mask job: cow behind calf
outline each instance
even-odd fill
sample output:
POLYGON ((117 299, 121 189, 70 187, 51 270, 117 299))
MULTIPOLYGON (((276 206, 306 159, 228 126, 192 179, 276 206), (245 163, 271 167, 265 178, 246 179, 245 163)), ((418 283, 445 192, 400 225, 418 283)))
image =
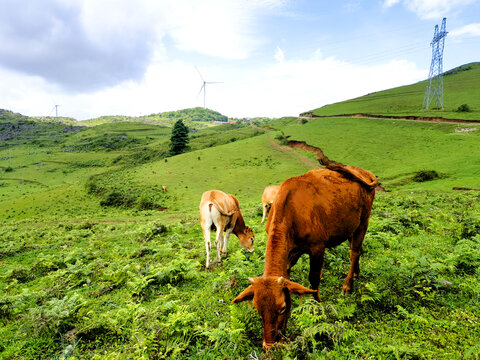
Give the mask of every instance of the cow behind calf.
POLYGON ((233 304, 253 298, 253 303, 262 318, 264 332, 263 337, 264 348, 268 348, 280 339, 285 331, 291 307, 291 294, 311 294, 319 301, 318 291, 325 249, 336 246, 346 240, 350 241, 350 269, 342 289, 342 293, 348 293, 352 290, 353 278, 359 276, 359 258, 375 194, 374 189, 378 182, 375 176, 367 171, 349 166, 338 166, 335 171, 324 169, 312 170, 303 175, 288 179, 282 183, 273 205, 266 225, 268 236, 266 247, 264 271, 263 276, 249 279, 251 284, 233 300, 233 304), (291 267, 295 265, 302 254, 310 254, 310 266, 309 279, 312 290, 289 280, 291 267))
POLYGON ((265 218, 267 217, 273 202, 277 194, 280 187, 279 185, 272 185, 265 187, 264 191, 262 195, 262 203, 263 215, 261 223, 264 223, 265 218))
POLYGON ((206 250, 206 268, 208 269, 210 265, 210 247, 211 249, 210 234, 210 230, 216 230, 216 238, 215 243, 217 256, 215 260, 220 261, 221 257, 220 253, 227 254, 227 245, 229 237, 232 232, 238 237, 241 245, 249 251, 253 251, 254 237, 252 229, 246 226, 242 215, 240 209, 239 203, 236 197, 218 190, 211 190, 203 193, 200 204, 200 220, 205 242, 206 250), (225 236, 222 234, 225 230, 225 236))

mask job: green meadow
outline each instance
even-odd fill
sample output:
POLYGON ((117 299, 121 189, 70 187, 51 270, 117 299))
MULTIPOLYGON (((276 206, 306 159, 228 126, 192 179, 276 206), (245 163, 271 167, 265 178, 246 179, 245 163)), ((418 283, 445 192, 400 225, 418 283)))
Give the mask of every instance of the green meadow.
POLYGON ((476 62, 458 67, 444 73, 443 80, 444 94, 443 92, 444 110, 438 110, 431 108, 427 111, 422 108, 427 81, 423 81, 413 84, 377 92, 342 102, 324 106, 312 111, 314 115, 323 116, 363 113, 367 114, 378 115, 433 117, 440 117, 450 119, 480 120, 480 70, 480 63, 476 62), (463 104, 467 104, 471 111, 467 112, 457 112, 458 108, 463 104))
MULTIPOLYGON (((191 128, 189 152, 168 158, 171 123, 154 124, 141 121, 94 121, 88 126, 31 121, 11 113, 2 113, 0 159, 0 359, 478 359, 480 355, 480 177, 480 124, 437 123, 384 119, 336 118, 283 118, 240 124, 206 125, 191 128), (267 234, 262 223, 261 197, 264 187, 303 173, 318 166, 313 154, 281 146, 282 138, 301 140, 321 148, 330 159, 370 170, 377 175, 385 192, 377 192, 360 262, 361 271, 351 296, 342 296, 340 290, 349 267, 347 243, 327 251, 320 289, 320 304, 309 297, 294 298, 285 341, 266 353, 262 349, 262 324, 256 310, 247 303, 232 305, 231 300, 249 284, 247 277, 262 275, 267 234), (237 195, 246 223, 255 231, 255 252, 246 254, 232 234, 227 256, 209 270, 205 270, 205 246, 198 218, 201 193, 214 188, 237 195)), ((308 286, 308 257, 303 256, 292 270, 292 280, 308 286)), ((470 70, 451 75, 453 80, 474 70, 470 70)), ((478 111, 474 101, 465 101, 478 111)))

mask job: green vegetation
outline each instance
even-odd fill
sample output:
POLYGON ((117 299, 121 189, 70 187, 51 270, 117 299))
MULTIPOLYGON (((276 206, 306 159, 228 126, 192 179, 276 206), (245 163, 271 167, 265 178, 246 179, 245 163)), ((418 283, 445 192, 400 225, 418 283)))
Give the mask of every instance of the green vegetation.
POLYGON ((136 117, 120 116, 103 116, 98 118, 82 121, 85 126, 93 126, 111 123, 135 122, 172 127, 178 120, 182 120, 189 128, 201 129, 211 125, 212 122, 228 122, 228 118, 225 116, 215 111, 198 107, 195 108, 173 111, 136 117))
POLYGON ((188 135, 188 128, 183 124, 182 120, 178 120, 173 127, 171 136, 170 141, 170 146, 169 155, 173 156, 180 154, 184 152, 188 149, 188 144, 189 140, 188 135))
MULTIPOLYGON (((134 121, 106 123, 87 127, 41 122, 5 111, 0 113, 0 125, 9 132, 0 141, 0 334, 0 359, 437 359, 477 359, 480 355, 480 186, 478 180, 480 172, 480 132, 477 124, 432 123, 381 119, 336 118, 314 118, 306 122, 293 118, 270 120, 265 128, 236 123, 194 129, 189 134, 190 151, 168 158, 172 128, 134 121), (361 273, 351 297, 339 294, 349 267, 347 243, 327 251, 320 289, 321 304, 309 298, 295 298, 285 340, 266 354, 262 349, 262 326, 256 310, 247 304, 235 305, 230 301, 248 285, 247 277, 262 275, 267 234, 261 223, 261 195, 265 186, 308 171, 316 161, 313 154, 282 147, 276 140, 298 139, 323 149, 328 158, 375 172, 387 193, 377 193, 360 263, 361 273), (245 221, 255 232, 255 253, 246 253, 232 235, 227 256, 209 271, 205 271, 205 247, 198 219, 198 205, 203 191, 216 188, 237 195, 245 221)), ((291 272, 292 280, 308 286, 309 257, 303 256, 291 272)), ((475 70, 474 66, 449 76, 463 76, 475 70)))
POLYGON ((357 98, 321 107, 312 111, 314 115, 325 116, 362 113, 376 115, 439 117, 453 119, 480 120, 480 63, 477 62, 459 67, 446 72, 443 79, 444 85, 444 110, 421 110, 427 82, 423 81, 418 83, 373 93, 357 98), (457 111, 462 104, 467 104, 472 111, 457 111))

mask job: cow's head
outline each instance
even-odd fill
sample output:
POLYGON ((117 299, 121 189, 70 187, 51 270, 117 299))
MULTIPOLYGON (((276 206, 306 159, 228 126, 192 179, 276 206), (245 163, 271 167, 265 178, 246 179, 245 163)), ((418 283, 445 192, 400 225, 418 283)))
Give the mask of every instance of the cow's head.
POLYGON ((253 299, 253 304, 256 309, 262 318, 263 326, 263 347, 266 349, 270 348, 274 343, 280 340, 285 331, 288 318, 290 314, 291 302, 290 294, 302 295, 307 294, 315 294, 318 290, 312 290, 286 279, 282 277, 268 276, 253 278, 249 278, 251 285, 247 288, 233 300, 233 303, 238 303, 247 300, 253 299))
POLYGON ((252 252, 254 249, 254 235, 253 231, 250 227, 246 226, 244 230, 238 233, 237 234, 238 237, 240 242, 240 245, 245 248, 249 251, 252 252))

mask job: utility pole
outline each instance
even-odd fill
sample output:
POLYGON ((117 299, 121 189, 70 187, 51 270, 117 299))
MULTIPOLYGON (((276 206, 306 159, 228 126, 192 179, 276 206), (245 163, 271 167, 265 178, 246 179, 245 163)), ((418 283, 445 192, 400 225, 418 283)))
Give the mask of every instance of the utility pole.
POLYGON ((431 43, 430 44, 432 48, 432 59, 428 78, 428 82, 425 93, 422 109, 429 110, 430 105, 433 101, 434 108, 443 110, 443 55, 445 38, 447 34, 446 29, 446 18, 443 18, 440 32, 438 25, 435 25, 434 35, 431 43))

